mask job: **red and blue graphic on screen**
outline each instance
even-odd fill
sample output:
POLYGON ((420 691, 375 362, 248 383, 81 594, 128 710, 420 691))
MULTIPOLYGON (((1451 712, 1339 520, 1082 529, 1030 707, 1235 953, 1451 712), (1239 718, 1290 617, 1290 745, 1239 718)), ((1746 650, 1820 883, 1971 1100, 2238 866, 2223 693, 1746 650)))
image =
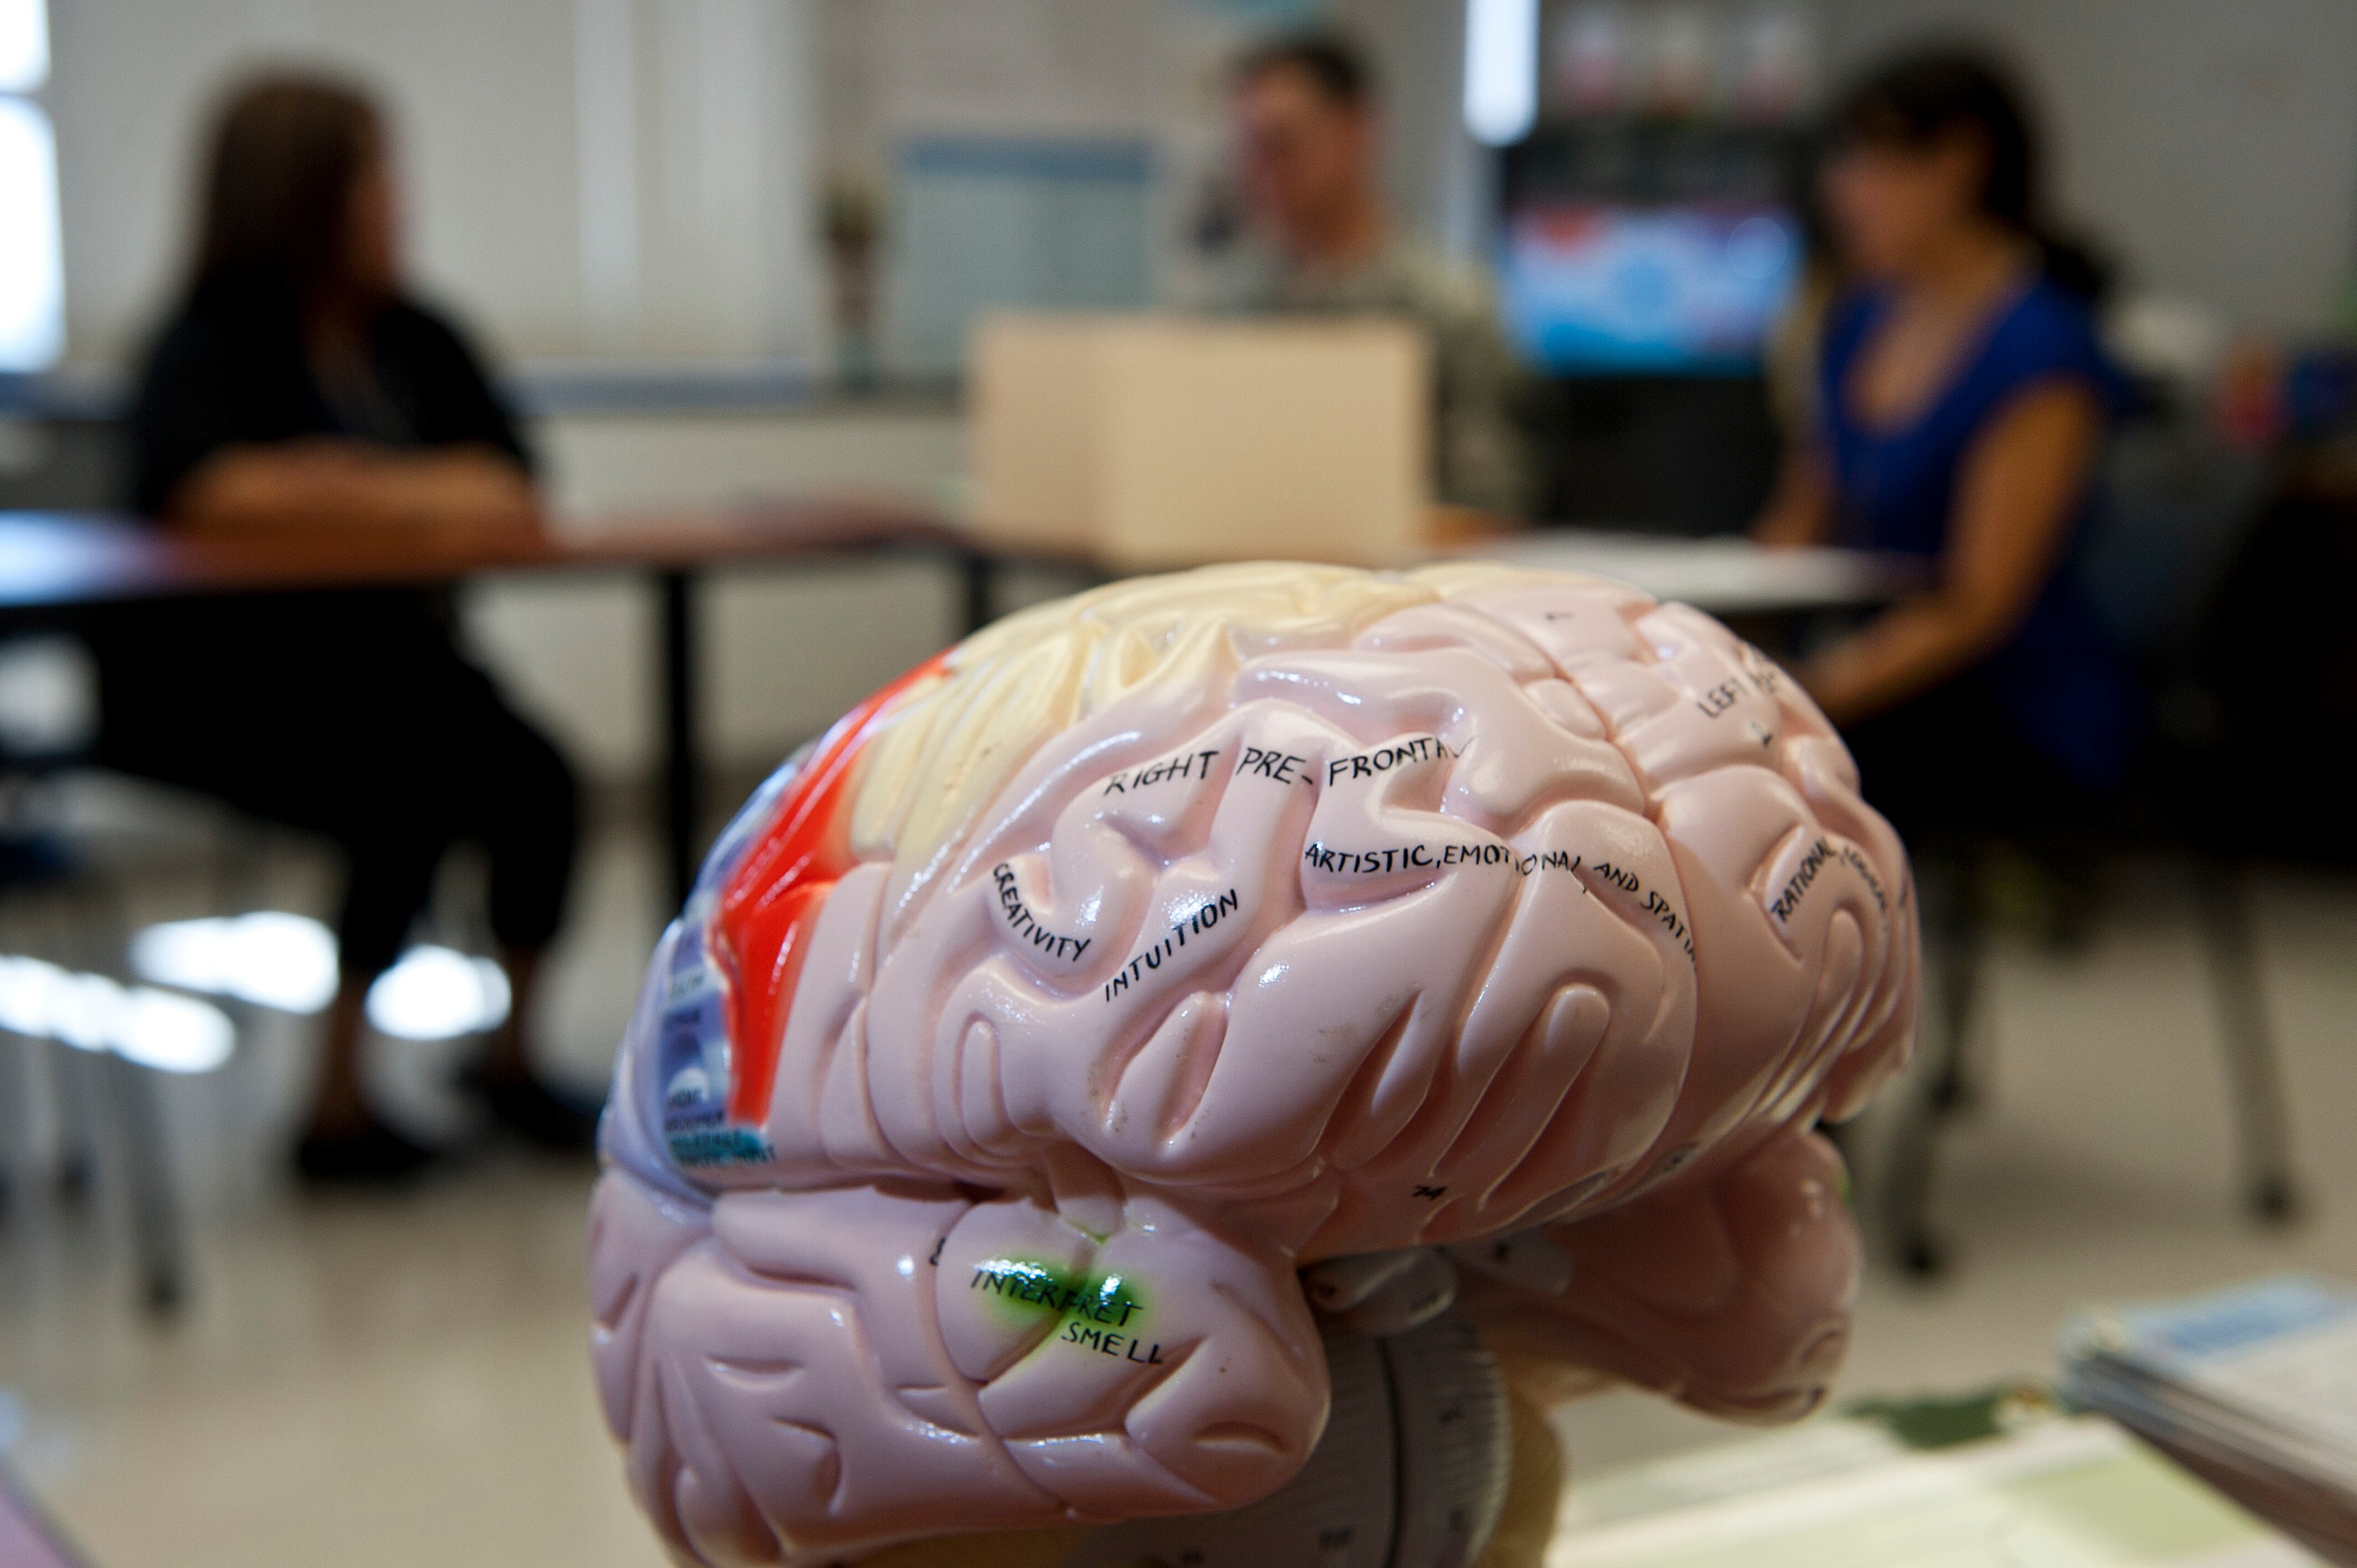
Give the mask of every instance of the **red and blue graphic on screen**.
POLYGON ((1510 334, 1527 360, 1557 373, 1724 374, 1756 370, 1762 350, 1799 278, 1803 252, 1798 223, 1788 210, 1766 204, 1726 203, 1647 207, 1602 203, 1567 203, 1528 209, 1509 220, 1501 262, 1502 305, 1510 334))

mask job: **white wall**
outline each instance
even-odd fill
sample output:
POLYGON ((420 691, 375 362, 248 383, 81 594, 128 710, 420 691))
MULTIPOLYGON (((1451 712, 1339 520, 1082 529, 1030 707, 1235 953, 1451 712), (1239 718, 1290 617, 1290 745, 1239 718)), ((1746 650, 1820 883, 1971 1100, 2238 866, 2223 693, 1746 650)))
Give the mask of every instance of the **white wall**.
MULTIPOLYGON (((534 434, 550 472, 551 498, 574 528, 615 513, 727 504, 804 493, 865 492, 952 507, 963 465, 962 427, 951 409, 921 406, 760 414, 557 417, 540 423, 534 434)), ((707 589, 703 662, 709 678, 704 738, 713 757, 733 767, 772 762, 876 687, 959 636, 960 585, 937 567, 916 563, 819 570, 732 569, 714 575, 707 589)), ((630 576, 503 578, 479 585, 466 596, 467 634, 519 702, 546 724, 585 769, 607 779, 645 776, 656 753, 653 695, 654 606, 649 587, 630 576)))
POLYGON ((608 355, 770 356, 812 353, 820 344, 818 275, 811 242, 812 0, 51 0, 54 71, 45 97, 58 129, 70 357, 120 361, 148 328, 178 272, 188 225, 188 191, 207 117, 226 83, 259 64, 294 61, 339 67, 377 85, 395 114, 416 272, 505 354, 535 357, 608 355))
MULTIPOLYGON (((703 753, 726 768, 770 767, 871 692, 960 637, 961 586, 941 567, 914 562, 794 570, 737 568, 710 575, 702 590, 703 753)), ((613 783, 651 778, 658 755, 655 606, 651 590, 633 576, 517 577, 476 584, 464 599, 464 628, 469 648, 496 674, 517 704, 542 724, 588 777, 613 783)))
POLYGON ((1204 171, 1215 166, 1222 148, 1222 69, 1244 31, 1201 0, 820 0, 821 121, 825 160, 833 166, 880 182, 890 179, 896 149, 909 136, 926 133, 1135 139, 1152 145, 1158 159, 1155 224, 1159 292, 1182 298, 1190 291, 1192 261, 1183 242, 1184 209, 1204 171))
POLYGON ((1473 141, 1462 124, 1464 0, 1335 0, 1331 17, 1363 39, 1377 61, 1383 94, 1386 193, 1400 220, 1456 253, 1474 256, 1487 250, 1492 156, 1473 141))
POLYGON ((2274 328, 2320 326, 2351 264, 2357 227, 2357 4, 2329 0, 1821 0, 1828 61, 1837 80, 1902 41, 1935 33, 1978 35, 2007 46, 2037 89, 2054 143, 2057 209, 2118 253, 2133 284, 2193 297, 2236 324, 2274 328))

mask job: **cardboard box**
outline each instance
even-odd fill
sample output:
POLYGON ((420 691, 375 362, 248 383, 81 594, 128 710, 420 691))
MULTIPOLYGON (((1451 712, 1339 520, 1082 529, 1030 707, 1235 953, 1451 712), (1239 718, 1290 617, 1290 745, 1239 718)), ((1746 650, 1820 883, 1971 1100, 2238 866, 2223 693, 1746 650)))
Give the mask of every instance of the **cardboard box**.
POLYGON ((979 528, 994 538, 1129 569, 1265 557, 1383 565, 1409 558, 1426 535, 1430 499, 1430 361, 1424 336, 1410 324, 1373 319, 1224 319, 1016 315, 992 317, 980 326, 971 360, 971 427, 979 528))

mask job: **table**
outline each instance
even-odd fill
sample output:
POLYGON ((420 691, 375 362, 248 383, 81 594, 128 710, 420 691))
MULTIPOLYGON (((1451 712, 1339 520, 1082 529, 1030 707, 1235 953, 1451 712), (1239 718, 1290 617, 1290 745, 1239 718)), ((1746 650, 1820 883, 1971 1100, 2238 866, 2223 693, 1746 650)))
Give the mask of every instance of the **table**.
POLYGON ((1434 551, 1433 560, 1481 559, 1534 568, 1589 573, 1616 579, 1662 600, 1682 602, 1717 616, 1789 616, 1814 611, 1872 607, 1927 584, 1930 564, 1921 559, 1826 547, 1769 549, 1740 537, 1682 538, 1578 528, 1540 528, 1479 535, 1434 551))
POLYGON ((625 516, 539 535, 430 540, 328 530, 280 538, 199 538, 160 531, 119 515, 0 512, 0 629, 69 618, 72 611, 108 604, 224 594, 289 593, 346 587, 438 585, 500 574, 620 571, 644 575, 658 589, 660 616, 656 683, 663 746, 666 862, 673 904, 683 901, 700 858, 701 764, 696 744, 702 685, 697 662, 697 577, 708 569, 732 564, 837 562, 898 553, 932 554, 951 563, 962 574, 966 631, 988 618, 993 561, 974 540, 926 514, 896 503, 842 499, 777 504, 725 512, 625 516))
MULTIPOLYGON (((962 575, 964 631, 989 618, 994 574, 1005 560, 1050 560, 1103 579, 1119 574, 1112 564, 989 541, 899 503, 836 499, 773 504, 731 511, 626 516, 541 535, 433 541, 328 530, 279 538, 199 538, 162 532, 121 516, 0 512, 0 625, 124 601, 375 585, 445 584, 489 575, 606 570, 643 574, 659 594, 658 693, 663 741, 666 862, 673 897, 683 901, 700 857, 701 765, 696 745, 701 694, 694 585, 701 573, 721 565, 832 561, 914 551, 950 561, 962 575)), ((1533 567, 1592 572, 1721 616, 1788 614, 1882 603, 1922 581, 1920 563, 1828 548, 1770 552, 1741 539, 1687 540, 1572 529, 1475 532, 1431 552, 1426 560, 1486 558, 1533 567)))
MULTIPOLYGON (((1363 567, 1406 567, 1454 561, 1486 560, 1536 569, 1584 573, 1617 579, 1663 601, 1682 602, 1718 617, 1768 618, 1880 606, 1929 584, 1930 563, 1920 558, 1832 547, 1771 549, 1735 536, 1693 538, 1568 526, 1521 526, 1453 509, 1437 513, 1430 544, 1404 557, 1337 561, 1363 567)), ((974 534, 968 540, 987 557, 985 569, 1019 563, 1066 572, 1098 583, 1143 571, 1176 570, 1215 562, 1180 557, 1147 564, 1093 554, 1085 548, 974 534)))

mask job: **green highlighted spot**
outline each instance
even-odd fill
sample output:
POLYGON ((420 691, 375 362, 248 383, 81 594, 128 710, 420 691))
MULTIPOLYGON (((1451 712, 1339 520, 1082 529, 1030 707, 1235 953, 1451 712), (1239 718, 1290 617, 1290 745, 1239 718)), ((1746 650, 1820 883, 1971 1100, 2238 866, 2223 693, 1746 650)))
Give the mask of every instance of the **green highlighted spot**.
POLYGON ((1087 1276, 1033 1260, 989 1259, 975 1265, 968 1289, 991 1295, 999 1311, 1028 1326, 1046 1317, 1057 1320, 1056 1341, 1148 1365, 1162 1364, 1161 1346, 1137 1337, 1148 1316, 1143 1299, 1120 1275, 1087 1276))

